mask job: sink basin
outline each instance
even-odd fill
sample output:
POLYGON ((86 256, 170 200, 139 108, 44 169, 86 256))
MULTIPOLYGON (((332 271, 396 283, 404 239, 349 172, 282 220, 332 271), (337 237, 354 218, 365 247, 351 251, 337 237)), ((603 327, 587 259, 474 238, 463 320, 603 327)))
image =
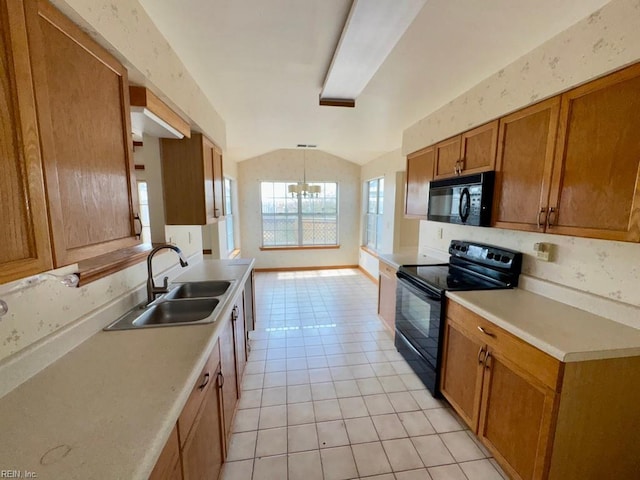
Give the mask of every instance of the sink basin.
POLYGON ((195 322, 205 319, 210 315, 218 304, 220 300, 214 299, 200 299, 189 301, 167 301, 159 303, 151 307, 133 321, 132 324, 137 327, 148 325, 158 325, 177 324, 195 322))
POLYGON ((179 284, 178 288, 175 288, 165 295, 164 299, 177 299, 196 298, 217 297, 223 295, 228 290, 231 285, 231 281, 204 281, 200 282, 192 282, 179 284))

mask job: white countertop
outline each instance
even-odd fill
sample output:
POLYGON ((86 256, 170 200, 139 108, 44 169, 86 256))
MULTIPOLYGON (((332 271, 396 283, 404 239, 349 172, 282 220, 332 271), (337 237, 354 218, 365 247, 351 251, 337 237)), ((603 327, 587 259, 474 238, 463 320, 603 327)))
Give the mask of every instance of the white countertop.
POLYGON ((383 254, 378 255, 379 260, 383 261, 388 264, 391 265, 397 269, 402 265, 421 265, 444 264, 448 263, 448 261, 439 260, 439 259, 422 254, 412 251, 414 252, 406 252, 383 254))
MULTIPOLYGON (((40 479, 77 479, 102 478, 147 479, 217 339, 222 321, 217 321, 211 324, 105 332, 101 331, 60 359, 0 399, 0 449, 1 469, 34 471, 40 479)), ((219 313, 218 319, 229 318, 234 298, 241 291, 253 265, 253 260, 206 260, 191 269, 175 281, 214 279, 238 280, 219 313)))
POLYGON ((459 292, 447 292, 446 296, 465 307, 552 356, 564 362, 571 362, 640 355, 640 330, 618 323, 579 309, 521 289, 494 290, 459 292))

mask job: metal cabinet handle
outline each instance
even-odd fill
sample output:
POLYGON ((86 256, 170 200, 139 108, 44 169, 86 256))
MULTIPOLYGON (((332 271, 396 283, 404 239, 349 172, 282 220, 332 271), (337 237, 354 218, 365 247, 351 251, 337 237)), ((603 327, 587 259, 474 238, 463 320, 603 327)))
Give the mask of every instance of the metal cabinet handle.
POLYGON ((487 351, 487 352, 484 363, 485 363, 485 369, 490 369, 490 361, 492 357, 491 354, 491 352, 487 351))
POLYGON ((224 376, 222 372, 218 372, 218 376, 219 388, 222 388, 224 384, 224 376))
POLYGON ((495 338, 496 336, 495 334, 488 331, 482 327, 481 326, 477 326, 478 330, 482 332, 484 334, 495 338))
POLYGON ((546 209, 545 207, 541 207, 537 217, 537 225, 538 229, 542 228, 542 227, 546 222, 546 215, 545 217, 545 221, 541 221, 541 215, 546 213, 546 209))
POLYGON ((210 375, 207 371, 204 376, 204 381, 200 386, 199 384, 198 389, 203 390, 208 384, 210 379, 210 375))
POLYGON ((232 314, 231 318, 234 323, 237 319, 239 314, 239 311, 237 306, 238 305, 234 306, 232 310, 232 314))
POLYGON ((556 220, 557 208, 555 207, 549 207, 549 212, 547 216, 547 228, 550 228, 554 226, 555 218, 556 220))
POLYGON ((139 222, 140 229, 139 233, 138 231, 135 231, 135 236, 137 239, 141 239, 141 235, 143 230, 143 224, 140 217, 139 213, 136 213, 133 220, 139 222))
POLYGON ((478 355, 478 363, 482 365, 486 357, 487 352, 484 346, 479 350, 478 355))

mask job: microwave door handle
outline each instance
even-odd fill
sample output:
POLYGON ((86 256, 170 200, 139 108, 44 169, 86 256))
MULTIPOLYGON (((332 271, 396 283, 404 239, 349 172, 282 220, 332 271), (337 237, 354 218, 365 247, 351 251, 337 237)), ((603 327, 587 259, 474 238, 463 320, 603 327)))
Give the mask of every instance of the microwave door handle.
POLYGON ((470 190, 466 187, 463 188, 460 196, 459 205, 459 215, 462 223, 466 223, 469 216, 471 199, 470 198, 470 190))

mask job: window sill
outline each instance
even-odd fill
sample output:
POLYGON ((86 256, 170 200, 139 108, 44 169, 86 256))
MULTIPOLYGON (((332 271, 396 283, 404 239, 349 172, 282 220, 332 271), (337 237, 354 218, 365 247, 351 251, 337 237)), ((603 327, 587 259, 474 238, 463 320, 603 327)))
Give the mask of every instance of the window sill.
POLYGON ((379 258, 379 253, 365 246, 361 246, 360 249, 365 252, 377 259, 379 258))
POLYGON ((240 249, 235 249, 228 254, 228 259, 233 259, 239 256, 240 254, 240 249))
POLYGON ((312 246, 288 246, 260 247, 259 249, 262 251, 270 251, 291 250, 307 250, 330 249, 339 249, 341 245, 314 245, 312 246))

